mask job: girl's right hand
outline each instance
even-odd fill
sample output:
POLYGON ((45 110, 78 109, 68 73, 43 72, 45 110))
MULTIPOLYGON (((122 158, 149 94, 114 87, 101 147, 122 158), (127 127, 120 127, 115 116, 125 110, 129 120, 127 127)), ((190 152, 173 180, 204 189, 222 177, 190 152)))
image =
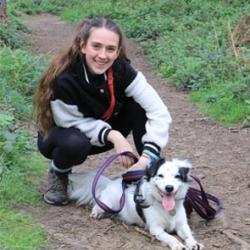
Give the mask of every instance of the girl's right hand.
MULTIPOLYGON (((107 140, 113 143, 115 150, 117 154, 127 151, 129 151, 133 153, 134 155, 134 151, 130 144, 126 139, 120 132, 115 130, 112 130, 108 133, 107 140)), ((128 168, 132 166, 135 163, 133 158, 132 158, 128 156, 119 156, 119 160, 122 166, 126 168, 128 168)))

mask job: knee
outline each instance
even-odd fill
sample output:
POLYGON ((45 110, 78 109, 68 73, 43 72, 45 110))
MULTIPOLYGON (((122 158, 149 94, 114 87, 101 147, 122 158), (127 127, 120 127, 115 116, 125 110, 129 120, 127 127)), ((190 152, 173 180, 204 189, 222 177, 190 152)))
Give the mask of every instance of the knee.
POLYGON ((69 139, 65 142, 64 149, 65 153, 67 154, 71 154, 71 156, 76 155, 88 155, 89 152, 91 148, 91 145, 89 140, 84 134, 80 133, 76 134, 72 134, 67 138, 69 139))

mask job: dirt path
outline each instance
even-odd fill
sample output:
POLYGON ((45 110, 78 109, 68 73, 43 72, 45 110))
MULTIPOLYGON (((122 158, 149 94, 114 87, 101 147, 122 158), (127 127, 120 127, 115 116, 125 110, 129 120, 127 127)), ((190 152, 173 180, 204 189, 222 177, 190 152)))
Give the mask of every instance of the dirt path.
MULTIPOLYGON (((176 91, 167 85, 153 73, 151 68, 144 56, 137 51, 137 44, 130 41, 130 57, 135 68, 141 70, 146 76, 148 80, 158 91, 167 105, 172 116, 173 120, 170 130, 170 140, 167 147, 163 153, 164 158, 172 158, 189 159, 193 165, 192 173, 201 178, 206 191, 220 198, 224 207, 214 221, 206 222, 195 213, 191 214, 190 225, 196 236, 197 240, 204 244, 206 249, 218 249, 237 250, 250 249, 249 245, 241 246, 242 241, 250 244, 250 129, 236 130, 231 130, 221 127, 200 114, 199 109, 192 103, 187 101, 185 93, 176 91)), ((41 200, 41 208, 32 212, 47 231, 48 238, 50 242, 50 249, 72 249, 76 250, 105 249, 127 249, 156 250, 165 248, 159 242, 153 241, 148 237, 137 232, 134 227, 125 227, 120 223, 106 219, 98 221, 89 218, 89 208, 75 207, 74 203, 65 207, 55 207, 47 205, 41 200)), ((49 15, 41 15, 30 18, 26 18, 24 22, 33 32, 30 38, 37 46, 37 50, 31 50, 35 53, 55 53, 74 31, 74 26, 61 21, 56 17, 49 15)), ((76 168, 80 171, 91 170, 96 171, 112 151, 95 157, 91 157, 81 166, 76 168)), ((119 177, 123 169, 117 166, 115 174, 110 168, 104 173, 111 177, 119 177)), ((45 185, 42 185, 40 192, 44 191, 45 185)))

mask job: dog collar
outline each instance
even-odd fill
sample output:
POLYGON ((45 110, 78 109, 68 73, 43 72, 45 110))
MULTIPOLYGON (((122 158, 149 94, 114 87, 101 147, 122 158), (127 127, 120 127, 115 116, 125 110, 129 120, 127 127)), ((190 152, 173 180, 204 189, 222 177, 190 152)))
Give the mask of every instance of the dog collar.
POLYGON ((176 210, 174 209, 170 211, 169 212, 170 216, 175 216, 176 214, 176 210))

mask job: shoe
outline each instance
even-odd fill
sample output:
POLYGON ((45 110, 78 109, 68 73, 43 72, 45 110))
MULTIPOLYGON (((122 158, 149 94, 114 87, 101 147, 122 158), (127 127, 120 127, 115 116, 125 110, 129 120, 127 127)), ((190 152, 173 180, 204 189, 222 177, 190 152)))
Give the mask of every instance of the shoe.
POLYGON ((48 174, 48 184, 46 192, 45 190, 44 198, 45 202, 51 205, 56 205, 58 206, 67 205, 69 199, 68 198, 68 194, 67 190, 68 186, 68 174, 61 174, 56 173, 54 169, 51 168, 48 174))

